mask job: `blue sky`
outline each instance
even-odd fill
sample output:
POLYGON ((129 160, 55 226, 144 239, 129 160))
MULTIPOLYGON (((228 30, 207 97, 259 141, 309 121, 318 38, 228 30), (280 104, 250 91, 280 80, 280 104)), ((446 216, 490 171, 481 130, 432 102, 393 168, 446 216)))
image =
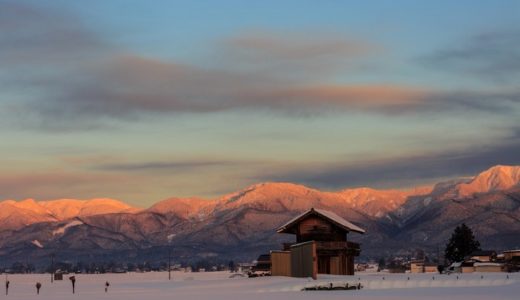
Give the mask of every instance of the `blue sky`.
POLYGON ((35 199, 112 197, 143 206, 168 196, 192 196, 214 197, 262 181, 289 181, 329 190, 360 186, 408 188, 456 176, 467 176, 494 164, 520 164, 520 91, 517 84, 520 76, 520 3, 514 1, 156 1, 0 1, 0 121, 2 173, 0 177, 0 199, 35 199))

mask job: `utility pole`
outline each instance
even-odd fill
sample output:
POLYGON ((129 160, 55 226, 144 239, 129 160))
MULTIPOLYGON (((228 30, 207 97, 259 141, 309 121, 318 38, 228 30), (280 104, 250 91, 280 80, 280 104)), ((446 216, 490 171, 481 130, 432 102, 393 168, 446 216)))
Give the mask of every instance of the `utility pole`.
POLYGON ((168 268, 169 280, 171 280, 171 249, 169 246, 168 251, 168 268))
POLYGON ((52 253, 51 256, 51 283, 53 283, 54 279, 54 253, 52 253))

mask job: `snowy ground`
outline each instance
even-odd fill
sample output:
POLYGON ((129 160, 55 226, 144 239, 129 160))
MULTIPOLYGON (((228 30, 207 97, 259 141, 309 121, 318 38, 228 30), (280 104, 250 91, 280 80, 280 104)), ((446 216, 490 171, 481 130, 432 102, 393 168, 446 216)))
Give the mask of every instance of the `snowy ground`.
POLYGON ((10 285, 9 296, 5 296, 4 284, 0 284, 0 298, 23 299, 120 299, 128 300, 139 299, 151 300, 156 299, 253 299, 343 299, 347 297, 351 299, 458 299, 520 299, 520 274, 492 273, 479 273, 458 275, 418 274, 366 274, 360 273, 355 276, 329 276, 323 275, 316 281, 304 279, 281 277, 245 278, 229 278, 230 272, 190 273, 173 272, 173 281, 168 281, 168 273, 136 273, 118 274, 76 275, 76 294, 72 295, 71 283, 66 275, 63 281, 50 282, 50 275, 41 274, 31 275, 9 275, 10 285), (360 282, 365 287, 361 290, 325 291, 300 291, 304 286, 325 285, 343 285, 347 283, 354 284, 360 282), (42 283, 40 295, 36 295, 35 285, 38 281, 42 283), (104 286, 106 281, 110 282, 109 292, 105 295, 104 286))

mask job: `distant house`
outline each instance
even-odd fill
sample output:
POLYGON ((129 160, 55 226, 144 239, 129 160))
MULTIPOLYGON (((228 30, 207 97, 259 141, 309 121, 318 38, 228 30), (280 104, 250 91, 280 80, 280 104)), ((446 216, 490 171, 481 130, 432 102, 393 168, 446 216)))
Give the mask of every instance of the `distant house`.
POLYGON ((427 262, 423 259, 419 260, 412 260, 410 263, 410 272, 413 273, 437 273, 438 269, 436 264, 427 262))
POLYGON ((360 244, 347 241, 347 236, 351 231, 362 234, 366 231, 342 218, 333 212, 325 210, 311 208, 311 209, 297 216, 279 228, 276 232, 296 235, 296 243, 284 244, 283 251, 275 251, 271 253, 273 275, 285 275, 289 274, 294 277, 311 277, 316 278, 317 273, 325 274, 354 275, 354 257, 360 254, 360 244))
POLYGON ((505 260, 507 261, 520 260, 520 249, 516 249, 518 250, 511 250, 503 251, 504 257, 505 260))
POLYGON ((505 268, 504 265, 504 264, 489 262, 475 262, 474 265, 475 272, 503 272, 505 268))
POLYGON ((424 260, 412 260, 410 263, 410 272, 413 273, 424 273, 424 260))
POLYGON ((246 273, 250 272, 252 268, 255 265, 252 263, 238 263, 237 266, 238 266, 237 271, 239 273, 246 273))
POLYGON ((463 273, 473 273, 475 270, 474 266, 474 262, 462 262, 460 268, 460 272, 463 273))
POLYGON ((255 264, 252 266, 251 270, 252 272, 261 273, 267 273, 271 271, 271 255, 269 254, 261 254, 257 259, 255 264))
POLYGON ((503 252, 501 261, 506 264, 506 270, 509 272, 520 272, 520 249, 516 249, 518 250, 508 250, 503 252))
POLYGON ((472 260, 480 262, 490 262, 495 261, 497 257, 497 253, 495 251, 491 250, 479 250, 481 251, 476 251, 472 252, 469 256, 469 259, 472 260))
POLYGON ((499 262, 503 261, 503 255, 497 255, 496 251, 490 250, 478 250, 480 251, 475 251, 470 254, 466 258, 463 262, 453 263, 448 269, 448 271, 458 272, 462 273, 483 272, 502 272, 507 269, 504 264, 499 262))

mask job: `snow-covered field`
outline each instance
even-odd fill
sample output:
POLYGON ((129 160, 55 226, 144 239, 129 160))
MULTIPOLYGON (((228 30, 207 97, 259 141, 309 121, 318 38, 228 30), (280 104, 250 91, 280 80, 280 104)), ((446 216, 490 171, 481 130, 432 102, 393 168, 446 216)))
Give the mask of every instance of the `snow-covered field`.
MULTIPOLYGON (((173 281, 168 281, 168 273, 136 273, 118 274, 76 275, 76 294, 72 295, 71 283, 66 275, 63 281, 50 282, 50 274, 9 275, 10 286, 8 299, 122 299, 126 300, 139 299, 151 300, 156 299, 253 299, 407 299, 520 299, 520 274, 492 273, 482 273, 451 275, 425 274, 366 274, 360 273, 355 276, 332 276, 322 275, 315 281, 303 278, 272 277, 254 278, 228 278, 231 274, 227 272, 189 273, 173 272, 173 281), (356 284, 359 282, 365 287, 361 290, 311 291, 301 291, 305 286, 324 285, 335 285, 356 284), (42 282, 41 295, 36 295, 35 282, 42 282), (107 293, 103 292, 106 280, 111 284, 107 293)), ((0 298, 6 297, 2 278, 0 298)))

